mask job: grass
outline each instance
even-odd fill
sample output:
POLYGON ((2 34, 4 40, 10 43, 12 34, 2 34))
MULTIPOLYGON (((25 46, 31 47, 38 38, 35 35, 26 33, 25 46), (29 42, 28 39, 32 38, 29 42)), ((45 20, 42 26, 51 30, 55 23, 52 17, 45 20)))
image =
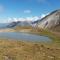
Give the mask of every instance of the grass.
POLYGON ((25 29, 32 29, 32 27, 30 26, 18 26, 15 28, 13 28, 17 31, 25 29))
POLYGON ((10 40, 6 39, 6 40, 1 39, 0 42, 0 60, 60 60, 60 46, 56 44, 49 44, 43 43, 39 43, 33 42, 35 43, 31 42, 26 42, 14 40, 10 40))

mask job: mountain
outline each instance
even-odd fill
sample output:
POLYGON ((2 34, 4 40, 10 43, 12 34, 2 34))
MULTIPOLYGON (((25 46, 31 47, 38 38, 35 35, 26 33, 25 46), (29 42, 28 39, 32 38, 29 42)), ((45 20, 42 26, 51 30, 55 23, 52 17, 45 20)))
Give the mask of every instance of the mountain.
POLYGON ((10 20, 11 20, 9 23, 11 24, 8 24, 7 28, 8 27, 11 28, 11 27, 19 26, 20 25, 20 26, 31 26, 32 25, 32 26, 35 24, 35 21, 36 21, 41 18, 40 16, 26 17, 25 18, 19 18, 17 19, 17 18, 10 18, 10 20), (12 22, 11 21, 12 21, 12 22))
POLYGON ((19 22, 16 22, 15 21, 10 23, 6 26, 9 28, 15 27, 15 26, 21 22, 17 21, 19 22))
POLYGON ((38 22, 36 22, 37 24, 38 29, 39 28, 46 29, 56 30, 60 31, 60 9, 59 9, 57 10, 56 10, 52 12, 43 18, 38 22))
POLYGON ((7 25, 8 28, 12 28, 18 26, 31 26, 31 22, 25 21, 14 21, 7 25))
POLYGON ((56 10, 52 12, 44 17, 32 22, 33 21, 14 21, 7 25, 8 28, 10 28, 18 26, 30 26, 37 27, 43 29, 48 29, 53 30, 60 31, 60 9, 56 10))

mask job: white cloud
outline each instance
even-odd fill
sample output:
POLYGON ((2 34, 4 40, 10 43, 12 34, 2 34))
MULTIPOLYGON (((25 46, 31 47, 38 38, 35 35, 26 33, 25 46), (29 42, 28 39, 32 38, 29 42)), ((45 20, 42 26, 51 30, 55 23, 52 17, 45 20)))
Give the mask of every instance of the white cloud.
POLYGON ((0 13, 4 11, 4 9, 5 9, 3 5, 0 5, 0 13))
POLYGON ((9 18, 7 19, 7 23, 13 22, 14 21, 18 21, 18 18, 12 17, 14 18, 9 18))
POLYGON ((41 18, 37 16, 33 16, 35 17, 31 17, 21 18, 9 18, 5 21, 8 23, 15 21, 35 21, 41 18))
POLYGON ((48 14, 42 14, 39 18, 39 16, 28 17, 24 18, 14 18, 16 17, 5 19, 7 20, 4 20, 5 23, 9 23, 15 21, 35 21, 40 19, 46 16, 48 14))
POLYGON ((17 21, 19 19, 15 18, 12 18, 13 21, 17 21))
POLYGON ((41 14, 41 18, 45 17, 47 15, 45 14, 41 14))
POLYGON ((42 18, 49 14, 50 13, 45 13, 47 14, 41 14, 41 18, 42 18))
POLYGON ((18 18, 18 21, 25 21, 25 18, 18 18))
POLYGON ((31 10, 24 10, 24 13, 31 13, 31 10))
POLYGON ((33 16, 35 17, 28 17, 26 18, 28 22, 29 21, 35 21, 41 18, 37 16, 33 16))
POLYGON ((22 18, 18 18, 12 17, 14 18, 9 18, 3 21, 3 22, 8 23, 15 21, 34 21, 39 20, 49 14, 49 13, 45 14, 41 14, 40 18, 39 16, 28 17, 22 18))

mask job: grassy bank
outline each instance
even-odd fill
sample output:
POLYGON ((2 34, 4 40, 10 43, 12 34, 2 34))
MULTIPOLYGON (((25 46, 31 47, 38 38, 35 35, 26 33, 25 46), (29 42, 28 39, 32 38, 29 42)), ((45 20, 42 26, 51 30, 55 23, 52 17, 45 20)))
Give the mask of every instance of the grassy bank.
POLYGON ((35 43, 30 42, 26 42, 13 40, 4 39, 6 40, 0 39, 0 60, 60 60, 60 46, 57 44, 51 44, 41 43, 37 43, 33 42, 35 43))

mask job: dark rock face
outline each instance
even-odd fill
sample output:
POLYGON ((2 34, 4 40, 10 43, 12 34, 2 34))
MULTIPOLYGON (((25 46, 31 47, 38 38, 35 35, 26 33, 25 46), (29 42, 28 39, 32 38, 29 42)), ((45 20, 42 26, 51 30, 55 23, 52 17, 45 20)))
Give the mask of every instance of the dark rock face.
POLYGON ((60 10, 56 10, 54 11, 40 20, 41 21, 37 23, 38 28, 47 29, 53 29, 58 27, 59 25, 60 27, 60 10))
POLYGON ((16 21, 18 22, 13 22, 7 25, 8 28, 11 28, 17 26, 31 26, 31 23, 26 21, 16 21))
POLYGON ((12 28, 10 27, 14 27, 19 23, 21 22, 13 22, 11 23, 6 27, 12 28))

